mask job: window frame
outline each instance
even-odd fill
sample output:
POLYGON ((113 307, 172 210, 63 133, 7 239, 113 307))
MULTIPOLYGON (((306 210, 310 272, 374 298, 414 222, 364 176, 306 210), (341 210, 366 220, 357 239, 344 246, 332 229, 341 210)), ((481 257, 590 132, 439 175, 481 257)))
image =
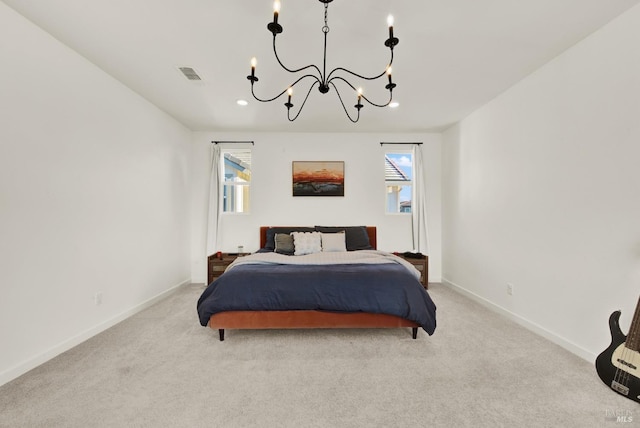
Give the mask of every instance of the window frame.
POLYGON ((221 177, 220 181, 221 207, 221 215, 245 215, 250 214, 251 210, 252 192, 252 150, 248 147, 241 148, 221 148, 220 157, 221 166, 220 164, 221 177), (227 161, 234 162, 226 156, 229 155, 240 162, 235 162, 242 167, 243 160, 238 157, 240 154, 244 155, 248 154, 248 162, 243 170, 238 172, 238 176, 244 173, 243 181, 234 181, 228 178, 227 169, 227 161), (230 203, 234 206, 234 211, 227 210, 228 205, 227 203, 231 198, 228 199, 228 190, 233 189, 234 201, 230 203), (243 211, 235 211, 237 196, 240 192, 242 195, 241 202, 243 206, 243 211), (248 170, 248 175, 244 172, 248 170), (248 206, 244 210, 244 205, 248 206))
POLYGON ((398 196, 398 209, 394 211, 389 211, 389 187, 392 186, 398 187, 405 186, 409 187, 411 195, 410 202, 413 202, 414 197, 414 185, 415 161, 412 150, 408 149, 397 149, 393 150, 385 150, 384 155, 384 172, 385 176, 384 181, 384 205, 385 215, 401 215, 403 216, 412 215, 413 203, 409 211, 400 211, 401 200, 398 196), (406 174, 399 165, 395 164, 389 155, 407 155, 411 160, 411 175, 409 180, 387 180, 387 159, 389 159, 402 174, 406 174))

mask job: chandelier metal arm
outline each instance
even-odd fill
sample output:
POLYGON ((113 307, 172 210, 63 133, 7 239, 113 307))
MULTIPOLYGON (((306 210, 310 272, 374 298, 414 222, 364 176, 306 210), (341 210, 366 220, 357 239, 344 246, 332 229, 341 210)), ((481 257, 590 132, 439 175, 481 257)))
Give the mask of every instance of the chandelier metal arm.
POLYGON ((391 103, 392 99, 392 94, 390 90, 390 96, 388 101, 384 104, 377 104, 369 100, 366 96, 362 95, 362 99, 363 99, 369 103, 371 105, 382 108, 382 107, 386 107, 391 103))
MULTIPOLYGON (((329 81, 329 83, 334 89, 337 95, 345 113, 351 122, 354 123, 358 122, 360 114, 360 108, 357 108, 357 115, 355 119, 350 115, 345 105, 337 87, 336 86, 333 82, 329 81)), ((348 81, 347 83, 352 87, 353 87, 348 81)))
POLYGON ((293 108, 293 105, 289 103, 284 105, 288 107, 287 110, 287 117, 290 122, 294 121, 297 119, 305 105, 308 98, 312 90, 316 85, 320 83, 319 82, 316 78, 316 81, 310 86, 308 91, 296 115, 292 118, 290 116, 290 111, 292 106, 293 108), (289 107, 287 104, 290 104, 289 107))
POLYGON ((389 49, 391 50, 391 55, 389 63, 381 73, 375 76, 371 77, 364 76, 354 72, 342 67, 337 67, 332 70, 327 77, 328 81, 334 80, 332 76, 335 72, 343 71, 359 78, 366 80, 375 80, 385 75, 388 69, 392 66, 394 57, 393 53, 393 49, 389 49))
POLYGON ((261 102, 270 102, 275 100, 284 94, 287 90, 287 89, 284 90, 277 95, 272 98, 268 99, 262 99, 256 96, 255 92, 254 91, 254 87, 252 83, 251 88, 251 93, 254 98, 255 99, 261 102))
POLYGON ((309 68, 313 68, 317 71, 320 81, 322 78, 322 74, 320 70, 315 64, 311 64, 294 70, 290 69, 283 64, 278 55, 276 47, 276 36, 274 33, 273 40, 273 49, 275 57, 280 66, 288 72, 292 73, 296 73, 305 70, 309 68))
MULTIPOLYGON (((384 104, 378 104, 371 101, 363 94, 359 96, 366 101, 371 105, 375 106, 376 107, 385 107, 389 105, 391 103, 392 99, 392 92, 390 89, 389 94, 390 96, 388 101, 384 104)), ((330 81, 329 83, 335 88, 338 95, 340 97, 339 93, 336 86, 333 82, 333 80, 340 80, 344 82, 349 86, 355 91, 357 91, 357 89, 347 80, 339 76, 334 76, 330 81)))
MULTIPOLYGON (((315 75, 311 74, 307 74, 302 76, 289 86, 282 91, 277 95, 269 99, 262 99, 256 96, 254 92, 254 86, 252 81, 251 88, 251 93, 255 99, 261 102, 270 102, 275 100, 287 92, 289 88, 292 88, 298 83, 302 80, 308 77, 315 79, 315 81, 311 87, 313 87, 316 83, 320 83, 319 79, 315 75)), ((306 102, 306 97, 305 100, 306 102)))

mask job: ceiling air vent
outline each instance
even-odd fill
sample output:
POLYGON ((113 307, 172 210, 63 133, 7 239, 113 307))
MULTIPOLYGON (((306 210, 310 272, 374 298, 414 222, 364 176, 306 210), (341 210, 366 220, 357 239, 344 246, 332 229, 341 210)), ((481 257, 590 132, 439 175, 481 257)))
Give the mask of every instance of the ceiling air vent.
POLYGON ((198 81, 202 80, 198 74, 197 74, 193 68, 187 67, 179 67, 179 69, 184 75, 188 80, 194 81, 198 81))

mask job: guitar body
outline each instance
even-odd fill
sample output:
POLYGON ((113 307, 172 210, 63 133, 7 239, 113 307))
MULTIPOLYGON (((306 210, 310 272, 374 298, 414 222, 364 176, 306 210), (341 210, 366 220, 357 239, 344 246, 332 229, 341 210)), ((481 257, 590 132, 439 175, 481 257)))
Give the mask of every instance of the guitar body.
POLYGON ((609 319, 609 324, 612 340, 608 348, 597 357, 595 364, 597 372, 602 381, 614 391, 630 399, 640 403, 640 353, 639 351, 628 348, 625 342, 627 337, 622 332, 619 325, 620 311, 613 312, 609 319))

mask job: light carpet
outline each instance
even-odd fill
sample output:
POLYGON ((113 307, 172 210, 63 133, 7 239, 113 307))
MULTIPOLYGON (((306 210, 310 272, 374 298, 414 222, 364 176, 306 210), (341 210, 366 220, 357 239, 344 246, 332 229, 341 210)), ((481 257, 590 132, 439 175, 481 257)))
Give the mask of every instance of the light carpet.
POLYGON ((0 388, 0 427, 556 427, 589 427, 640 426, 640 405, 608 390, 597 377, 593 365, 442 285, 433 283, 429 291, 437 306, 438 329, 431 338, 421 330, 416 341, 411 338, 411 329, 227 331, 225 342, 218 342, 217 331, 199 326, 195 306, 203 285, 186 285, 167 298, 0 388), (615 414, 631 416, 633 422, 615 423, 615 414))

